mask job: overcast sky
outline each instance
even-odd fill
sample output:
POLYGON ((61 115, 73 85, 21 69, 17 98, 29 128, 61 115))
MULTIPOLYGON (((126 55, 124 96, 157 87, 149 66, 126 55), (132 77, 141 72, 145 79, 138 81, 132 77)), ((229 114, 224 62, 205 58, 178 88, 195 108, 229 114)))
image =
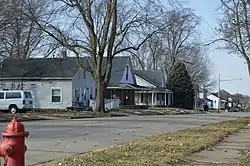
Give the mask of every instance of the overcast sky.
MULTIPOLYGON (((218 78, 219 73, 221 75, 221 79, 235 79, 242 78, 242 80, 236 81, 225 82, 221 82, 221 89, 224 89, 231 93, 235 93, 237 92, 245 94, 250 95, 250 76, 248 75, 247 68, 246 64, 244 64, 244 60, 238 56, 232 54, 228 55, 227 51, 221 50, 216 50, 212 48, 209 55, 213 62, 214 70, 213 68, 214 76, 218 78)), ((183 0, 183 6, 193 8, 197 16, 201 16, 203 20, 201 25, 200 30, 203 35, 202 37, 205 39, 210 39, 214 37, 213 29, 217 24, 217 19, 221 16, 217 9, 219 8, 220 2, 219 0, 183 0)), ((213 90, 216 91, 217 89, 213 90)))

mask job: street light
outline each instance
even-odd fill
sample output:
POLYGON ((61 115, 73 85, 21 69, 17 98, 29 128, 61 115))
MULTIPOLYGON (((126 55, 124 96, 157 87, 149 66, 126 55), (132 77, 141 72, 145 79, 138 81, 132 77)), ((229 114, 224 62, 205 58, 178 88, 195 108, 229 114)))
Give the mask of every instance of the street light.
POLYGON ((242 80, 242 78, 231 79, 227 79, 221 80, 220 77, 220 73, 219 75, 219 80, 218 91, 219 89, 218 94, 218 113, 220 113, 220 103, 221 105, 220 101, 221 103, 220 98, 220 83, 223 82, 229 81, 242 80))

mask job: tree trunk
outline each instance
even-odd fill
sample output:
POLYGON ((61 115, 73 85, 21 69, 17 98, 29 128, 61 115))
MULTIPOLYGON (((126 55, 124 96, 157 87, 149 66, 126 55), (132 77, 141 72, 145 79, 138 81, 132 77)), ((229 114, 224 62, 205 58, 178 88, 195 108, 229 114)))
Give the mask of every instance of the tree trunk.
POLYGON ((247 60, 248 69, 248 73, 250 76, 250 60, 247 60))
POLYGON ((96 106, 95 111, 98 112, 105 112, 105 92, 107 87, 104 85, 102 81, 98 80, 96 82, 96 106))

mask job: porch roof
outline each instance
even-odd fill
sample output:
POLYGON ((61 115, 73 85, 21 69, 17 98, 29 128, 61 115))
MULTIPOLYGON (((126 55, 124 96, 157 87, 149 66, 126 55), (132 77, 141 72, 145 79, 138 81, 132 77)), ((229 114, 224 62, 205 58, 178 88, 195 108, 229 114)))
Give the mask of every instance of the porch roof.
POLYGON ((158 92, 165 93, 173 93, 171 90, 163 88, 157 88, 151 87, 153 88, 148 88, 148 91, 151 92, 157 92, 160 93, 158 92))
POLYGON ((107 87, 107 89, 118 89, 133 90, 145 90, 146 92, 147 88, 148 87, 139 86, 139 85, 125 84, 121 84, 117 87, 107 87))
POLYGON ((117 87, 107 87, 107 89, 120 89, 135 90, 141 91, 154 92, 169 93, 174 93, 170 90, 162 88, 148 87, 141 86, 137 85, 127 84, 121 84, 117 87))

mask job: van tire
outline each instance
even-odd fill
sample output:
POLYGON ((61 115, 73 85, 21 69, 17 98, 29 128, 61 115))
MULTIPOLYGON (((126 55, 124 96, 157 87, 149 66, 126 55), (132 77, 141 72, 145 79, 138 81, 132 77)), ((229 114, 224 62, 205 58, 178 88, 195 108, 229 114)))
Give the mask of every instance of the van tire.
POLYGON ((9 108, 9 112, 12 114, 14 114, 18 112, 18 109, 16 105, 10 105, 9 108))

